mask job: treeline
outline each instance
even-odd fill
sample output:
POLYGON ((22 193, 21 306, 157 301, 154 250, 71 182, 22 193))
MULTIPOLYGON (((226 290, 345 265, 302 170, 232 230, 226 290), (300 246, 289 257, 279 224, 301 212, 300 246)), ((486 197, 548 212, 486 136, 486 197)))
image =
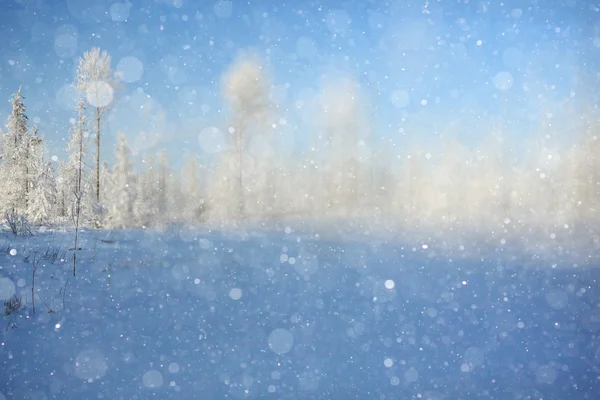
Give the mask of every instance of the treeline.
POLYGON ((126 136, 120 132, 116 145, 114 166, 102 161, 100 153, 104 119, 109 109, 117 104, 114 98, 119 89, 119 76, 112 71, 110 55, 93 48, 81 57, 73 84, 80 96, 69 135, 68 158, 59 162, 48 160, 43 139, 36 126, 30 127, 21 88, 12 98, 12 108, 2 143, 0 208, 5 219, 26 218, 37 224, 73 221, 77 214, 80 224, 92 227, 117 228, 160 227, 173 223, 193 225, 217 222, 266 221, 295 217, 307 219, 348 218, 394 222, 408 227, 427 229, 486 230, 504 233, 529 231, 576 232, 597 238, 600 228, 600 131, 596 111, 579 119, 578 138, 559 154, 549 150, 551 144, 542 139, 517 163, 510 156, 505 142, 490 134, 489 146, 470 148, 453 139, 444 140, 443 148, 433 154, 413 148, 395 148, 390 143, 373 140, 358 84, 350 80, 324 88, 317 101, 321 112, 314 117, 319 129, 307 151, 292 159, 279 158, 271 122, 282 117, 280 107, 273 103, 267 70, 258 56, 242 53, 224 73, 221 85, 223 97, 229 111, 228 124, 220 130, 226 133, 227 146, 208 163, 191 154, 177 173, 170 166, 167 151, 143 158, 142 164, 134 168, 126 136), (252 142, 259 137, 264 146, 258 151, 252 151, 252 142))

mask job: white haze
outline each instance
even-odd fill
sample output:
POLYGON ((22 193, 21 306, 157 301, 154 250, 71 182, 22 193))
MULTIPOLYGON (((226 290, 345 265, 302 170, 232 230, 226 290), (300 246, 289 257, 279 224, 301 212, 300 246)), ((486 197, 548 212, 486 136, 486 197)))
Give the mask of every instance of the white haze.
MULTIPOLYGON (((225 223, 237 221, 229 210, 235 209, 241 192, 247 212, 246 219, 262 222, 294 218, 308 226, 325 221, 355 220, 372 230, 417 231, 454 238, 458 235, 472 234, 496 240, 499 245, 528 237, 556 248, 567 243, 585 244, 597 247, 600 228, 600 146, 596 108, 586 115, 564 113, 577 133, 567 144, 558 140, 561 133, 541 125, 538 137, 516 138, 501 129, 480 133, 484 138, 479 146, 468 146, 458 140, 456 125, 442 132, 434 149, 429 150, 425 139, 421 145, 414 139, 409 148, 386 140, 375 141, 374 122, 367 119, 367 103, 357 81, 351 78, 340 78, 322 84, 321 91, 314 98, 313 120, 317 128, 309 133, 309 150, 293 158, 279 159, 270 152, 248 154, 243 165, 244 182, 242 191, 235 193, 235 185, 223 186, 235 173, 231 153, 224 154, 207 178, 212 185, 207 215, 208 221, 225 223)), ((234 82, 255 82, 259 65, 251 66, 256 57, 235 63, 226 75, 234 82)), ((257 85, 240 84, 228 86, 227 98, 263 98, 265 93, 257 94, 257 85)), ((243 110, 247 116, 265 112, 248 101, 252 108, 243 110)), ((269 131, 269 127, 256 125, 252 138, 269 131)))

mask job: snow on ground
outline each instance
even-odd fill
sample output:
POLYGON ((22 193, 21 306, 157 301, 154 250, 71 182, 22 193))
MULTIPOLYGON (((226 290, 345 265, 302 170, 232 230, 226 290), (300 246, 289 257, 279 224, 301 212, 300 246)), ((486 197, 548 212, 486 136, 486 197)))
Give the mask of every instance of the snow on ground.
POLYGON ((216 399, 229 398, 276 399, 597 399, 600 387, 600 318, 598 268, 573 266, 558 268, 528 255, 506 256, 472 242, 442 251, 440 241, 383 241, 372 237, 361 240, 294 232, 290 229, 231 234, 196 230, 83 232, 76 278, 72 276, 72 232, 41 232, 30 238, 6 238, 0 256, 0 298, 5 299, 16 293, 28 302, 20 312, 2 317, 0 352, 0 399, 216 399), (34 264, 38 265, 35 275, 35 315, 32 310, 31 285, 34 264))

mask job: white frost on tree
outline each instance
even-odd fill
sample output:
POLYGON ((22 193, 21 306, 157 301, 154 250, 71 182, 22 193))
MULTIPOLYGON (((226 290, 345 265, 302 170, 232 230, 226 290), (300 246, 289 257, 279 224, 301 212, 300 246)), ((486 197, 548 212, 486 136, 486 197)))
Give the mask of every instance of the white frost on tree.
POLYGON ((12 111, 8 118, 7 131, 4 137, 3 155, 2 157, 3 161, 1 170, 4 189, 0 194, 3 214, 8 213, 24 215, 27 209, 28 193, 30 186, 30 176, 29 171, 30 163, 28 158, 31 142, 28 127, 28 118, 26 114, 26 107, 23 102, 24 98, 19 87, 18 91, 12 96, 12 111))
POLYGON ((36 170, 35 177, 31 192, 31 200, 28 205, 28 215, 31 221, 40 224, 46 224, 54 221, 58 195, 56 183, 54 175, 54 169, 51 161, 44 161, 43 158, 41 163, 36 170))
POLYGON ((76 110, 77 116, 69 131, 69 141, 67 147, 68 157, 66 162, 62 168, 61 175, 62 179, 60 191, 65 198, 64 200, 67 211, 67 216, 72 219, 77 217, 77 223, 80 224, 98 226, 95 216, 94 207, 95 199, 93 189, 90 180, 89 168, 87 162, 87 120, 85 115, 86 109, 84 100, 80 98, 77 104, 76 110))
POLYGON ((94 193, 97 201, 100 202, 101 192, 101 156, 100 151, 101 147, 102 125, 103 119, 110 107, 114 102, 115 93, 119 84, 117 76, 113 71, 111 67, 111 56, 105 51, 101 52, 99 48, 93 48, 85 53, 79 60, 77 70, 73 86, 80 95, 85 98, 90 106, 91 115, 89 121, 91 127, 91 131, 94 132, 96 140, 95 169, 95 184, 94 193))
POLYGON ((39 131, 36 125, 33 128, 33 135, 28 135, 24 136, 23 144, 25 157, 25 165, 27 184, 26 216, 32 221, 38 223, 48 223, 53 219, 56 202, 56 188, 53 167, 45 158, 42 139, 39 135, 39 131))

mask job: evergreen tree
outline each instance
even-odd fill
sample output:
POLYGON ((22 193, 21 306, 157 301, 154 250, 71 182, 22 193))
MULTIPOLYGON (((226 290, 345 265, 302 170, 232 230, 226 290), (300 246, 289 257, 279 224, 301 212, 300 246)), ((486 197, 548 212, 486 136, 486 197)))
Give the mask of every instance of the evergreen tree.
POLYGON ((39 133, 37 126, 33 126, 33 136, 26 135, 24 139, 25 159, 25 166, 27 182, 27 191, 26 214, 32 221, 43 223, 49 222, 53 217, 54 211, 56 204, 56 188, 52 166, 47 163, 43 149, 43 143, 39 133))
POLYGON ((29 204, 28 214, 30 219, 34 222, 41 224, 51 223, 54 219, 58 195, 52 162, 47 161, 41 163, 38 167, 31 193, 31 200, 29 204))
POLYGON ((23 102, 24 98, 20 89, 12 96, 12 111, 8 118, 7 131, 4 138, 2 172, 2 178, 5 188, 0 195, 3 214, 7 212, 14 214, 24 214, 27 208, 28 192, 30 186, 29 165, 28 155, 30 147, 30 138, 28 128, 28 118, 26 114, 26 107, 23 102))

